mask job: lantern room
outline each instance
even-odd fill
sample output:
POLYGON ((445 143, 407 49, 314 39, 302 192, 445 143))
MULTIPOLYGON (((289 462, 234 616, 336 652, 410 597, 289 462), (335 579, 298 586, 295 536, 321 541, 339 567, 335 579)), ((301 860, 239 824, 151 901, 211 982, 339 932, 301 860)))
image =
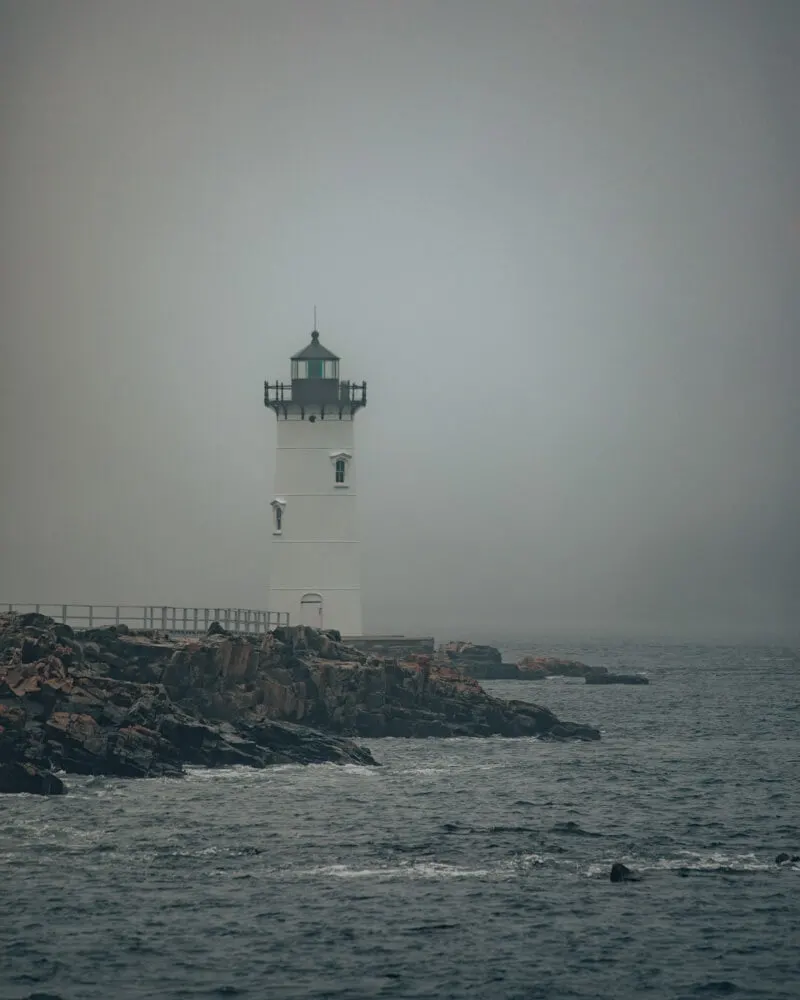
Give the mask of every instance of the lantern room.
POLYGON ((339 380, 339 358, 319 342, 319 333, 315 329, 311 335, 312 339, 310 344, 291 358, 291 377, 292 381, 308 379, 324 379, 339 380))
POLYGON ((311 333, 311 343, 291 357, 291 383, 287 385, 280 382, 264 384, 264 404, 273 409, 280 419, 342 419, 347 414, 352 417, 357 409, 366 405, 366 382, 359 385, 340 380, 339 357, 320 343, 317 329, 311 333))

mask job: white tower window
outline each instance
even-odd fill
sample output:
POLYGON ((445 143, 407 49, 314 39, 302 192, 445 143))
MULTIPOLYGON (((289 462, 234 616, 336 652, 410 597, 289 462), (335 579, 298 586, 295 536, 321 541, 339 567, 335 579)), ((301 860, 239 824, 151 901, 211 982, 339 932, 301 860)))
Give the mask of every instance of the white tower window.
POLYGON ((347 451, 337 451, 331 453, 330 457, 334 467, 334 485, 338 488, 348 488, 348 478, 349 464, 352 458, 352 454, 347 451))
POLYGON ((286 502, 283 498, 275 498, 271 503, 273 514, 273 534, 282 534, 283 527, 284 513, 286 502))

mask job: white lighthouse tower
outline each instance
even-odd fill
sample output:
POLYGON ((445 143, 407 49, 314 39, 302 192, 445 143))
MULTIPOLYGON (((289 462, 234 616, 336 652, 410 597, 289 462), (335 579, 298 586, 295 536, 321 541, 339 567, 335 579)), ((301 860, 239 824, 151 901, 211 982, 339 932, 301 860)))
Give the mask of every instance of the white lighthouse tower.
POLYGON ((339 379, 339 358, 319 342, 319 333, 314 329, 309 345, 291 357, 291 383, 264 383, 265 403, 277 416, 277 443, 274 488, 271 506, 270 612, 289 612, 290 623, 337 629, 346 637, 363 635, 360 583, 360 558, 357 525, 356 472, 354 437, 354 422, 357 411, 366 404, 366 382, 357 385, 339 379))

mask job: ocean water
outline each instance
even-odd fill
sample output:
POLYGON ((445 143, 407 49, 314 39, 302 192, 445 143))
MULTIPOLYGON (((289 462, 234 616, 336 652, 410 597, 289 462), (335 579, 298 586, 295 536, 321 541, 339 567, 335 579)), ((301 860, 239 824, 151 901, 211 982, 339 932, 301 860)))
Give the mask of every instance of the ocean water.
POLYGON ((781 851, 800 853, 800 653, 789 648, 581 644, 547 646, 550 652, 647 672, 650 687, 598 687, 567 680, 486 683, 494 693, 545 703, 564 718, 596 724, 604 734, 600 744, 550 744, 533 740, 370 741, 381 769, 332 765, 191 773, 184 781, 70 778, 71 793, 64 798, 0 797, 0 996, 9 1000, 47 995, 68 1000, 223 997, 365 1000, 369 998, 665 998, 760 997, 777 1000, 800 997, 800 867, 777 869, 773 857, 781 851), (611 885, 607 871, 617 859, 642 872, 640 883, 611 885))

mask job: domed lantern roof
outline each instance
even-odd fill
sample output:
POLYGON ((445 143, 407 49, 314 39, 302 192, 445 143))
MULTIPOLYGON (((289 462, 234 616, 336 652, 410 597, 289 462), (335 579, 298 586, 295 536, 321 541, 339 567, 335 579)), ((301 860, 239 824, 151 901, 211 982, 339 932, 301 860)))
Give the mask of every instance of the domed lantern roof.
POLYGON ((339 374, 339 357, 320 343, 318 330, 312 332, 310 343, 302 350, 293 355, 291 359, 292 375, 292 380, 319 379, 338 380, 339 374))
POLYGON ((319 340, 319 334, 317 330, 314 330, 311 335, 311 342, 302 350, 293 355, 291 361, 302 360, 327 360, 336 361, 340 360, 338 356, 322 345, 319 340))

